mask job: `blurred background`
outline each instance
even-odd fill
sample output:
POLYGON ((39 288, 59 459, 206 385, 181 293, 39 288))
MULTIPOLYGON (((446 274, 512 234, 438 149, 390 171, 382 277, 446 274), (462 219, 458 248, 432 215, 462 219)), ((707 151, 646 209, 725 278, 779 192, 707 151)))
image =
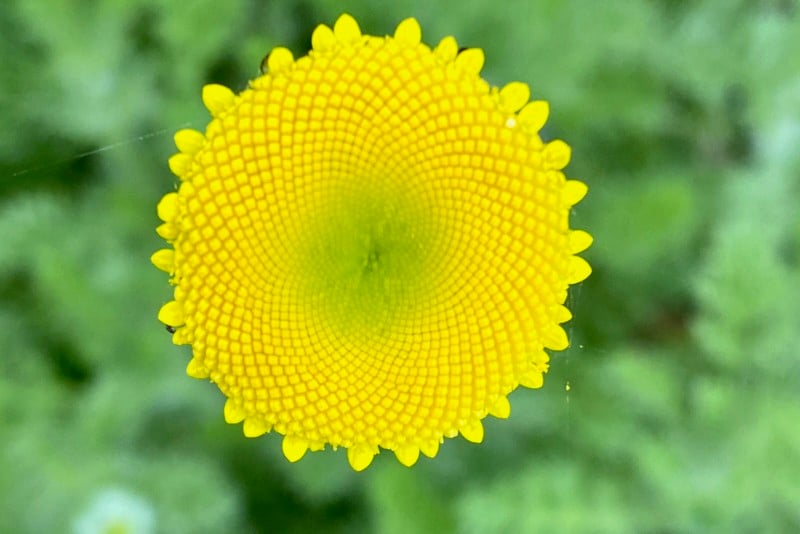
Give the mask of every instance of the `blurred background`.
POLYGON ((434 532, 483 533, 554 532, 800 532, 800 10, 793 0, 606 0, 411 1, 256 0, 159 2, 154 0, 6 0, 0 8, 0 533, 434 532), (478 447, 460 438, 446 441, 438 457, 404 469, 390 453, 381 454, 365 473, 352 472, 343 451, 310 454, 295 465, 283 459, 277 434, 249 440, 222 419, 223 397, 213 385, 185 376, 188 348, 173 346, 155 312, 172 294, 164 275, 150 265, 149 254, 161 248, 154 205, 176 182, 166 166, 176 129, 204 127, 208 118, 199 98, 202 84, 214 81, 243 90, 272 46, 287 45, 298 55, 306 53, 315 24, 332 22, 343 10, 355 15, 365 33, 388 35, 402 18, 416 16, 430 45, 447 35, 486 51, 485 77, 496 86, 517 79, 530 84, 534 97, 550 100, 552 114, 543 136, 566 139, 574 149, 567 175, 587 181, 591 193, 573 212, 573 227, 589 229, 596 242, 586 254, 595 274, 570 292, 572 348, 554 355, 543 389, 515 391, 510 421, 486 420, 486 441, 478 447))

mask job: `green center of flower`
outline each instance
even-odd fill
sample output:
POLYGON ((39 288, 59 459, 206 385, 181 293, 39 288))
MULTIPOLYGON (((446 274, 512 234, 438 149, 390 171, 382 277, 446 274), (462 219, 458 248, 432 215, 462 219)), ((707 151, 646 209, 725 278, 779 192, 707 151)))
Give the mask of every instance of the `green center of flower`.
POLYGON ((325 322, 340 334, 361 337, 387 334, 391 325, 397 325, 402 314, 411 312, 423 303, 424 290, 430 287, 429 262, 436 232, 432 228, 432 217, 422 202, 395 185, 374 184, 374 188, 360 186, 356 189, 338 191, 314 210, 307 232, 299 266, 308 285, 305 289, 314 302, 314 309, 319 309, 325 322))

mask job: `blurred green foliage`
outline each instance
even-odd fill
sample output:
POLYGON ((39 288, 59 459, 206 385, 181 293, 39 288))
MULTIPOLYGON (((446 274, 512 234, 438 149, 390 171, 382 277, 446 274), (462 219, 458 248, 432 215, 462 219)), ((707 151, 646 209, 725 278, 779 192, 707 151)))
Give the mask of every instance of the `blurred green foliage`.
POLYGON ((180 532, 791 532, 800 530, 800 131, 800 5, 794 0, 705 0, 701 1, 467 0, 458 3, 303 0, 299 1, 11 0, 0 4, 0 385, 0 532, 102 532, 109 512, 134 531, 180 532), (570 293, 572 348, 555 356, 543 390, 514 392, 510 421, 489 420, 483 446, 448 439, 436 460, 423 459, 410 471, 384 453, 366 473, 353 473, 341 451, 311 454, 295 465, 284 461, 276 435, 249 441, 221 419, 222 397, 213 386, 184 376, 187 348, 173 346, 154 314, 170 292, 164 276, 149 265, 148 256, 162 245, 155 233, 155 202, 175 183, 166 166, 173 131, 186 126, 202 128, 207 118, 198 94, 203 83, 216 82, 243 89, 269 48, 284 43, 301 55, 317 22, 331 23, 344 10, 353 13, 367 33, 386 34, 407 15, 419 18, 429 44, 448 34, 487 51, 486 77, 497 86, 514 79, 530 83, 535 96, 551 101, 552 117, 544 136, 569 140, 575 156, 567 172, 590 184, 590 196, 574 210, 573 225, 593 233, 593 277, 570 293))

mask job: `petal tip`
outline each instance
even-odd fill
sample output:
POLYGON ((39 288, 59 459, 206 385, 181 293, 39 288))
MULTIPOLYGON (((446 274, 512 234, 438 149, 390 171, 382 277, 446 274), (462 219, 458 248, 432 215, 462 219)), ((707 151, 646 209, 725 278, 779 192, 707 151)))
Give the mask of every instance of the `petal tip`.
POLYGON ((580 202, 584 198, 588 191, 588 187, 585 183, 578 180, 567 180, 564 185, 563 196, 565 202, 568 206, 572 206, 580 202))
POLYGON ((256 417, 248 417, 244 419, 243 430, 244 437, 253 438, 258 437, 270 431, 270 426, 261 419, 256 417))
POLYGON ((588 278, 592 271, 590 264, 583 258, 578 256, 572 256, 569 261, 569 274, 568 272, 567 280, 570 285, 579 283, 588 278))
POLYGON ((173 174, 182 179, 186 178, 191 162, 191 156, 185 153, 181 152, 175 154, 168 159, 168 166, 173 174))
POLYGON ((419 44, 421 41, 421 28, 418 22, 415 18, 407 18, 399 23, 394 34, 394 39, 399 42, 406 45, 413 46, 419 44))
POLYGON ((164 195, 157 205, 157 214, 160 219, 165 222, 172 222, 177 217, 178 209, 178 194, 174 191, 164 195))
POLYGON ((528 85, 522 82, 511 82, 506 85, 500 90, 499 97, 501 110, 508 113, 514 113, 521 109, 528 101, 530 97, 530 90, 528 85))
POLYGON ((282 72, 290 69, 294 62, 294 57, 292 52, 288 48, 282 47, 275 47, 269 54, 267 58, 267 70, 273 74, 282 72))
POLYGON ((174 134, 174 141, 176 146, 180 152, 190 155, 192 155, 199 151, 203 146, 205 142, 205 136, 197 130, 185 128, 178 131, 174 134))
POLYGON ((484 427, 480 421, 472 421, 462 426, 459 431, 464 438, 473 443, 482 443, 484 436, 484 427))
POLYGON ((537 389, 542 387, 544 382, 543 372, 537 368, 532 367, 525 371, 519 378, 519 382, 521 386, 532 389, 537 389))
POLYGON ((187 375, 193 378, 198 379, 207 379, 210 375, 209 370, 203 365, 195 358, 192 358, 187 365, 186 371, 187 375))
POLYGON ((368 467, 372 462, 374 457, 377 453, 373 447, 363 444, 361 444, 348 448, 347 453, 348 460, 352 468, 356 471, 362 471, 368 467))
POLYGON ((434 458, 438 453, 440 445, 440 440, 427 440, 420 443, 419 447, 421 452, 426 456, 430 458, 434 458))
POLYGON ((174 270, 174 263, 175 251, 172 249, 161 249, 151 255, 151 261, 156 268, 169 274, 173 274, 174 270))
POLYGON ((571 157, 571 149, 567 143, 559 139, 548 142, 544 149, 543 160, 548 169, 561 170, 567 166, 571 157))
POLYGON ((571 320, 573 316, 570 310, 566 306, 560 305, 556 305, 553 309, 553 314, 555 321, 559 324, 567 322, 571 320))
POLYGON ((501 396, 496 400, 494 404, 489 411, 489 414, 497 418, 504 419, 509 418, 511 411, 511 406, 509 401, 506 396, 501 396))
POLYGON ((399 462, 407 467, 411 467, 418 461, 420 453, 420 447, 413 445, 402 445, 395 450, 394 452, 399 462))
POLYGON ((482 49, 478 48, 468 48, 458 53, 455 59, 455 64, 465 72, 469 74, 478 75, 482 70, 485 60, 485 55, 482 49))
POLYGON ((158 313, 158 320, 166 325, 174 327, 180 326, 184 324, 184 314, 181 304, 174 300, 166 303, 161 307, 158 313))
POLYGON ((555 325, 545 332, 542 342, 544 346, 549 349, 559 351, 568 348, 569 344, 568 337, 565 330, 561 326, 555 325))
POLYGON ((156 233, 162 238, 168 241, 172 241, 177 237, 178 233, 178 228, 175 224, 169 223, 165 223, 160 225, 156 229, 156 233))
POLYGON ((236 424, 245 420, 246 414, 239 403, 229 398, 224 405, 223 413, 226 423, 231 424, 236 424))
POLYGON ((315 29, 312 34, 311 40, 312 44, 312 49, 319 52, 324 52, 330 50, 336 44, 336 37, 332 29, 326 25, 320 24, 315 29))
POLYGON ((361 30, 356 20, 350 14, 344 13, 335 22, 333 30, 334 34, 338 41, 349 44, 354 42, 361 38, 361 30))
POLYGON ((285 435, 282 444, 282 452, 289 462, 293 463, 299 461, 306 453, 309 449, 310 444, 308 440, 292 435, 285 435))
POLYGON ((235 95, 228 87, 218 84, 206 84, 202 90, 202 101, 212 116, 218 116, 227 109, 232 106, 235 100, 235 95))
POLYGON ((546 122, 549 116, 549 102, 542 100, 538 100, 527 103, 519 112, 517 119, 521 126, 531 132, 539 132, 546 122))
POLYGON ((571 230, 569 234, 569 249, 571 254, 577 254, 584 251, 590 247, 593 242, 593 237, 587 232, 583 230, 571 230))
POLYGON ((434 53, 442 60, 446 62, 452 62, 458 54, 458 45, 456 39, 451 36, 445 36, 434 49, 434 53))

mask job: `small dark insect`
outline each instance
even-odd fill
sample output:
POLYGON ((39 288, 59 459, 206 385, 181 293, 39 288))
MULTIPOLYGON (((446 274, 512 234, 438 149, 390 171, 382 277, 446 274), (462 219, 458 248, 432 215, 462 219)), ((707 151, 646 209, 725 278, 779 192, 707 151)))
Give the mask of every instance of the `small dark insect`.
POLYGON ((165 325, 166 327, 167 332, 171 333, 169 334, 173 334, 176 332, 176 328, 172 326, 168 325, 165 325))
POLYGON ((260 72, 262 75, 267 73, 268 69, 268 62, 271 52, 265 55, 260 64, 259 67, 260 72))

